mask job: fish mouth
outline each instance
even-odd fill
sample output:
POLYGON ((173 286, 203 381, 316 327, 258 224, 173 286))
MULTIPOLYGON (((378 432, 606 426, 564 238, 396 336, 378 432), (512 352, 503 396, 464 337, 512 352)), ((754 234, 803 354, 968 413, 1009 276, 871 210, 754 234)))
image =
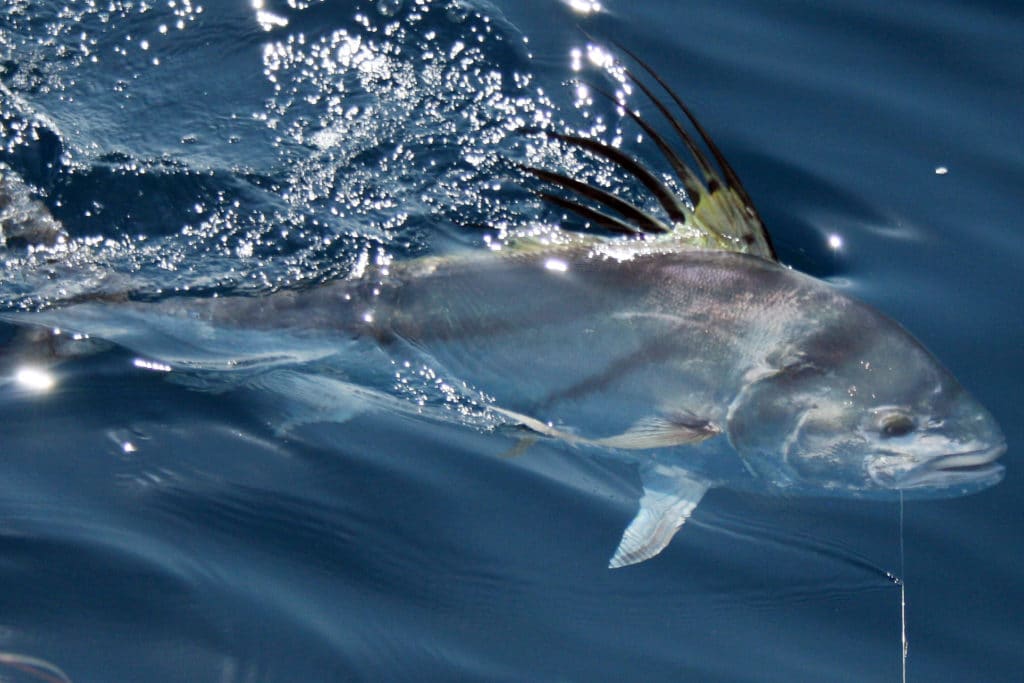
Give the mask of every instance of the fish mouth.
POLYGON ((1006 450, 1006 443, 997 444, 973 450, 936 457, 897 476, 894 481, 894 488, 903 489, 967 487, 972 489, 988 487, 1001 481, 1005 470, 1004 466, 995 462, 1006 450))

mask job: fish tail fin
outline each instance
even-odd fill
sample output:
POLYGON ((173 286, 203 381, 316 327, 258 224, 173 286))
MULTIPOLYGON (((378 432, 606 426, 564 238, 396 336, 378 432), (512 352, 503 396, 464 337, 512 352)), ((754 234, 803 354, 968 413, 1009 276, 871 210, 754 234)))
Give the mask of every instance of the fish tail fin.
POLYGON ((60 221, 53 217, 44 204, 33 196, 24 180, 7 165, 0 161, 0 244, 8 248, 20 245, 33 247, 40 246, 52 246, 67 239, 67 234, 60 221))

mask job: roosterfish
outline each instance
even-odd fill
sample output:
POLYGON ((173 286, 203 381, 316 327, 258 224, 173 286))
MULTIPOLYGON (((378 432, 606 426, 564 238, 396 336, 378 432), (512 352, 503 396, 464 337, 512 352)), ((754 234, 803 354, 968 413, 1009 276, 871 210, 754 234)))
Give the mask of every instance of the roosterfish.
POLYGON ((82 296, 34 312, 0 312, 0 318, 29 330, 112 342, 139 354, 148 364, 203 390, 239 384, 318 405, 313 419, 346 419, 362 406, 404 410, 410 401, 381 385, 394 366, 425 366, 468 395, 478 396, 493 423, 521 432, 523 443, 543 438, 636 462, 643 486, 636 513, 608 562, 612 569, 638 563, 661 553, 712 487, 742 487, 763 493, 882 499, 956 496, 975 492, 1000 482, 1005 439, 994 419, 929 351, 894 320, 827 283, 779 264, 769 234, 732 167, 684 102, 649 66, 630 55, 645 71, 640 77, 628 67, 624 70, 673 130, 674 143, 636 112, 621 108, 659 150, 685 192, 679 192, 637 157, 591 137, 552 131, 538 133, 627 174, 661 206, 655 213, 607 189, 537 165, 519 165, 520 179, 545 201, 617 236, 574 233, 558 241, 394 261, 333 282, 255 296, 173 296, 155 300, 126 294, 82 296))

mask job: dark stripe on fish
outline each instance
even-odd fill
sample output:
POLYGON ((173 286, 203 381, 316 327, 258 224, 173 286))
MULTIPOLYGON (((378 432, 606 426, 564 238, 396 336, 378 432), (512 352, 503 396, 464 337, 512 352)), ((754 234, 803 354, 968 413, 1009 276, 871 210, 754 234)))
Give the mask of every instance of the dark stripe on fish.
MULTIPOLYGON (((666 359, 678 353, 677 333, 652 338, 650 342, 641 348, 615 361, 599 373, 594 374, 570 386, 548 395, 538 406, 538 410, 549 408, 564 400, 579 399, 603 390, 628 373, 666 359)), ((684 331, 681 326, 676 333, 684 331)))

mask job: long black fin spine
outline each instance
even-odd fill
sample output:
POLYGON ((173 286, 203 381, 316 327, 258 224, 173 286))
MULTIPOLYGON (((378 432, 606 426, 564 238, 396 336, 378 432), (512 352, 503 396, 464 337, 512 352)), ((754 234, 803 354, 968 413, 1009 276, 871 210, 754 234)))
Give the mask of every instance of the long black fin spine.
MULTIPOLYGON (((614 45, 635 61, 662 87, 684 114, 697 131, 719 165, 730 186, 746 204, 745 209, 760 222, 760 217, 750 196, 739 177, 718 146, 704 128, 688 106, 667 83, 655 72, 653 68, 632 51, 613 40, 614 45)), ((772 257, 775 258, 775 251, 767 231, 763 231, 768 246, 771 251, 772 257)))
POLYGON ((613 163, 624 169, 640 181, 657 199, 674 223, 685 224, 690 210, 673 193, 666 189, 662 182, 652 173, 637 161, 617 148, 595 140, 579 136, 560 133, 552 131, 546 134, 564 143, 576 146, 613 163))
POLYGON ((545 201, 573 212, 587 220, 597 224, 612 232, 633 236, 644 234, 637 227, 609 214, 603 212, 581 203, 566 199, 558 195, 543 191, 538 191, 535 193, 545 201))
POLYGON ((705 193, 706 189, 701 181, 693 171, 660 134, 648 123, 634 111, 611 94, 600 88, 587 84, 592 90, 622 109, 628 117, 636 123, 654 142, 672 167, 692 202, 696 203, 701 195, 705 193))
POLYGON ((656 107, 671 125, 696 161, 705 177, 705 181, 709 184, 709 190, 713 191, 714 185, 719 182, 717 175, 709 160, 691 135, 682 125, 667 106, 629 69, 625 68, 626 75, 644 94, 656 107))
POLYGON ((650 233, 666 233, 671 231, 670 227, 666 225, 656 217, 629 202, 600 188, 558 173, 524 165, 519 165, 520 169, 548 183, 583 196, 607 207, 621 214, 628 219, 632 219, 640 231, 650 233))
MULTIPOLYGON (((769 233, 764 229, 762 220, 750 196, 739 177, 720 149, 689 108, 664 79, 659 76, 650 65, 631 50, 613 39, 612 44, 627 55, 643 68, 664 90, 685 115, 713 155, 720 167, 730 187, 744 203, 744 208, 749 217, 757 222, 772 260, 777 260, 776 252, 769 233)), ((629 76, 639 87, 640 83, 635 77, 629 76)))
POLYGON ((620 51, 632 59, 664 90, 698 135, 691 134, 678 115, 626 65, 619 65, 628 83, 634 85, 651 101, 674 130, 704 176, 704 183, 674 147, 635 111, 617 97, 591 85, 586 85, 622 109, 654 142, 679 179, 692 204, 692 208, 638 159, 613 146, 593 138, 547 130, 531 129, 610 162, 631 175, 652 193, 668 215, 672 226, 630 203, 618 199, 610 192, 563 175, 525 166, 519 168, 563 191, 573 193, 619 213, 632 220, 632 224, 586 204, 579 199, 568 199, 549 192, 534 192, 549 201, 613 231, 633 235, 643 232, 660 232, 662 227, 672 231, 682 225, 701 231, 719 243, 720 248, 755 254, 772 261, 778 261, 772 241, 749 195, 724 155, 684 102, 650 66, 629 49, 612 41, 620 51), (718 165, 713 166, 705 147, 718 165))

